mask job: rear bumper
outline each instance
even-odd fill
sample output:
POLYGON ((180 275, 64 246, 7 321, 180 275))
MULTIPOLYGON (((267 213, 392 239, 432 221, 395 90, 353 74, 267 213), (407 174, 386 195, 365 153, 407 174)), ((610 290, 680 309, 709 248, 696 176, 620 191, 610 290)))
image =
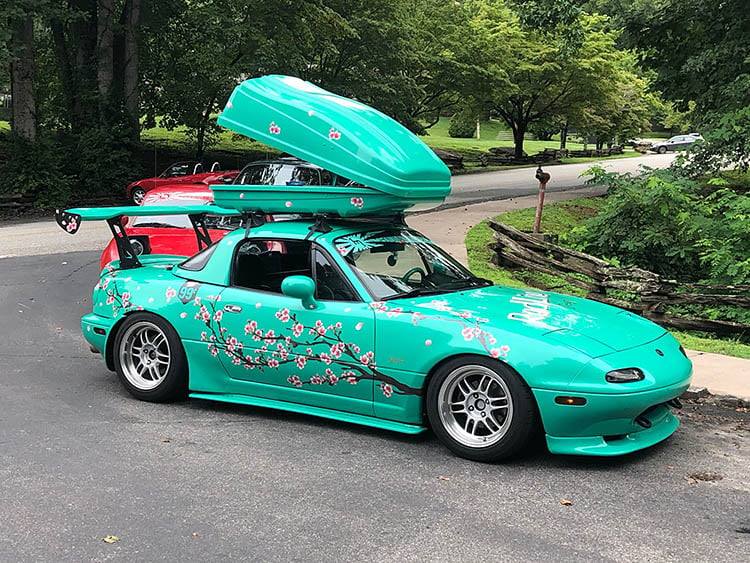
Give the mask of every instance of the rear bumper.
POLYGON ((533 390, 539 408, 546 434, 546 440, 550 452, 558 454, 608 456, 622 455, 643 449, 663 441, 677 429, 679 422, 665 403, 681 395, 689 387, 689 379, 683 382, 668 387, 635 393, 617 394, 573 393, 574 396, 585 398, 586 404, 581 406, 555 404, 555 397, 570 393, 546 390, 533 390), (635 421, 640 417, 645 418, 650 424, 649 429, 635 421))
POLYGON ((82 317, 81 322, 82 334, 91 347, 104 355, 106 348, 107 339, 112 326, 116 320, 102 317, 95 314, 89 314, 82 317))

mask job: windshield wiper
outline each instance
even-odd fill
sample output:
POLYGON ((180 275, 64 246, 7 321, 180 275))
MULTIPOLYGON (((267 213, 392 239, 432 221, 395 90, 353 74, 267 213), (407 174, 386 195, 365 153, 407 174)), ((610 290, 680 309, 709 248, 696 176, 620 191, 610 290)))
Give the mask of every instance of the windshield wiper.
POLYGON ((166 223, 154 222, 147 222, 145 223, 138 223, 133 225, 132 228, 139 228, 143 227, 156 228, 183 228, 185 227, 180 227, 176 225, 166 223))
POLYGON ((407 298, 420 296, 433 295, 449 292, 442 288, 416 288, 409 291, 398 293, 382 298, 383 301, 386 301, 396 299, 407 298))

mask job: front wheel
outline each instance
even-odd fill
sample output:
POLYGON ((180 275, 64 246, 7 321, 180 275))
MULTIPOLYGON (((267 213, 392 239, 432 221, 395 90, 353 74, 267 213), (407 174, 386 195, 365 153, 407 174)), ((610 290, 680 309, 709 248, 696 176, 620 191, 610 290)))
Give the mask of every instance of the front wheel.
POLYGON ((663 146, 662 146, 658 148, 658 153, 661 154, 665 154, 667 151, 667 147, 663 146))
POLYGON ((130 394, 139 399, 152 402, 167 402, 182 398, 187 394, 187 364, 185 354, 180 339, 170 324, 160 317, 147 313, 135 313, 128 317, 117 332, 114 348, 115 370, 120 380, 130 394))
POLYGON ((146 192, 143 188, 139 187, 135 187, 131 192, 131 196, 132 200, 135 205, 142 205, 146 192))
POLYGON ((513 370, 498 361, 480 357, 454 359, 441 366, 430 381, 427 389, 426 410, 432 428, 438 439, 449 449, 459 456, 476 461, 490 462, 510 457, 529 445, 536 430, 537 416, 534 399, 529 388, 513 370))

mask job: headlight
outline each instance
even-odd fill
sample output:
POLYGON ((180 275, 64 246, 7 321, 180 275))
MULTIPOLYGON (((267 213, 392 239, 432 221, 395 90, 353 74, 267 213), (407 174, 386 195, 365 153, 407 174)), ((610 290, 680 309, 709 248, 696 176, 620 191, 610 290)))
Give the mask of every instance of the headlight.
POLYGON ((644 373, 638 368, 624 368, 622 369, 614 370, 607 373, 605 377, 606 381, 612 383, 626 383, 644 380, 644 373))

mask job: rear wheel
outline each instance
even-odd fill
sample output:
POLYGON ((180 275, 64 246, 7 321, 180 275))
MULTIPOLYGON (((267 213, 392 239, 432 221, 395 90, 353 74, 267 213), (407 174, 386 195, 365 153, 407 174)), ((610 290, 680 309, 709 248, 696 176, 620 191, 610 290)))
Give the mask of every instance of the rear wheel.
POLYGON ((114 353, 115 369, 119 378, 130 394, 139 399, 154 402, 166 402, 182 398, 187 394, 187 364, 183 347, 174 329, 164 319, 148 313, 135 313, 127 318, 116 335, 114 353))
POLYGON ((440 367, 428 384, 426 408, 431 427, 440 441, 453 452, 462 457, 478 461, 495 461, 512 456, 531 443, 531 439, 536 430, 536 411, 534 399, 529 388, 514 371, 502 363, 483 357, 455 358, 440 367))
POLYGON ((133 202, 137 205, 141 205, 145 196, 146 192, 143 188, 139 187, 135 187, 131 192, 131 197, 133 202))

